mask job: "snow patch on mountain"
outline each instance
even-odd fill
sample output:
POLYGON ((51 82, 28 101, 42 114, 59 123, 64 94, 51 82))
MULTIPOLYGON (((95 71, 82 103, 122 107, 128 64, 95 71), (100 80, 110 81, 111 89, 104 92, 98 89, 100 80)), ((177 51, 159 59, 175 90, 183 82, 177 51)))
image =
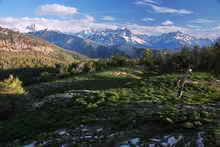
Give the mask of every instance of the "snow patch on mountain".
POLYGON ((145 44, 146 42, 146 41, 136 36, 133 36, 132 38, 133 42, 135 42, 141 44, 145 44))
POLYGON ((214 41, 207 39, 203 39, 194 37, 186 33, 180 31, 176 32, 167 33, 157 36, 150 36, 142 34, 135 34, 130 30, 126 28, 109 29, 101 30, 88 29, 78 33, 73 34, 69 34, 56 31, 51 31, 45 30, 36 32, 37 28, 33 25, 28 29, 34 31, 33 35, 40 37, 48 41, 67 49, 75 50, 90 57, 106 57, 110 54, 113 55, 116 53, 120 53, 126 54, 130 56, 134 56, 137 49, 138 48, 166 49, 178 50, 185 46, 192 47, 197 45, 200 46, 206 46, 211 45, 214 41))
POLYGON ((146 41, 141 38, 137 35, 133 34, 129 29, 125 28, 119 28, 115 30, 107 29, 103 31, 86 30, 76 34, 76 35, 85 39, 89 39, 102 44, 109 46, 119 46, 127 44, 138 45, 142 45, 146 43, 146 41))
POLYGON ((184 46, 196 46, 194 45, 205 46, 209 45, 214 42, 213 41, 208 39, 197 38, 183 32, 177 31, 179 32, 173 32, 167 33, 157 36, 140 35, 132 33, 129 29, 125 28, 119 28, 115 30, 113 30, 109 29, 100 31, 90 30, 84 31, 77 34, 76 35, 85 39, 89 39, 107 46, 116 46, 120 48, 120 47, 124 49, 125 46, 129 46, 129 48, 134 47, 142 47, 147 48, 145 47, 153 48, 157 48, 161 49, 168 48, 175 49, 180 48, 184 46))

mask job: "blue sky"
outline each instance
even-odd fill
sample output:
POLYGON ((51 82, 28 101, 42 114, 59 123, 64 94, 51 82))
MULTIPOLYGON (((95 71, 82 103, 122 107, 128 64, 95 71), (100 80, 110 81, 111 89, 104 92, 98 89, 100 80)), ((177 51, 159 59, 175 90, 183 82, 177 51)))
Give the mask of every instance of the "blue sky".
POLYGON ((115 29, 119 27, 127 27, 137 34, 158 35, 162 33, 177 31, 183 31, 199 37, 205 37, 214 38, 220 35, 220 0, 146 0, 0 0, 0 26, 6 27, 23 32, 29 31, 26 27, 35 24, 36 29, 43 29, 47 28, 53 30, 58 30, 64 32, 72 33, 84 30, 91 29, 99 30, 108 28, 109 29, 115 29))

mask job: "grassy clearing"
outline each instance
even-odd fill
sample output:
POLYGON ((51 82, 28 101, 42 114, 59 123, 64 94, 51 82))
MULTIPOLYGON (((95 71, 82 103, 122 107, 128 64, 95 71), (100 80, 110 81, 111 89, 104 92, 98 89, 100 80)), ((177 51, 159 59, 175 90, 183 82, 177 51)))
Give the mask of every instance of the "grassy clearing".
MULTIPOLYGON (((74 96, 69 104, 48 103, 40 109, 20 112, 9 120, 5 121, 0 121, 0 134, 2 137, 0 142, 12 141, 16 139, 25 140, 38 140, 43 132, 48 133, 46 138, 51 137, 50 134, 60 128, 75 128, 82 124, 86 124, 95 125, 100 124, 111 128, 118 131, 130 129, 134 127, 140 128, 144 124, 154 122, 164 122, 162 123, 155 123, 157 127, 174 126, 179 127, 185 122, 190 123, 195 127, 199 127, 193 122, 195 121, 199 124, 205 124, 212 121, 213 116, 210 111, 206 113, 207 110, 200 109, 184 110, 184 121, 183 119, 183 113, 177 109, 176 105, 183 103, 182 101, 176 98, 177 92, 176 82, 180 74, 167 74, 161 75, 157 73, 145 73, 142 71, 132 68, 117 68, 109 70, 95 73, 76 75, 69 79, 43 84, 28 87, 29 95, 31 95, 33 101, 43 100, 42 98, 51 94, 62 93, 69 90, 94 90, 96 93, 88 95, 84 95, 74 96), (157 117, 152 117, 156 115, 157 117)), ((220 101, 219 84, 216 77, 207 73, 194 73, 185 88, 184 96, 184 104, 204 104, 208 105, 216 101, 220 101), (215 87, 212 86, 214 82, 215 87)))
POLYGON ((78 76, 74 76, 74 79, 77 80, 99 80, 116 79, 114 78, 119 79, 141 79, 143 74, 143 72, 142 71, 131 68, 115 68, 105 71, 93 73, 80 75, 78 76))

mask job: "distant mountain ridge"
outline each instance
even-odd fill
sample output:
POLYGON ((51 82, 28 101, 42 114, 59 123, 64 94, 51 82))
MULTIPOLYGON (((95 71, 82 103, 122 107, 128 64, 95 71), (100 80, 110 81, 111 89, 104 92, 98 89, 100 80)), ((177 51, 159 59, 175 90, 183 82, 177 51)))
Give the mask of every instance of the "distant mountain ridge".
POLYGON ((126 43, 130 43, 136 45, 140 44, 141 45, 145 44, 145 40, 142 39, 132 33, 129 29, 125 28, 120 28, 116 30, 113 30, 109 29, 102 31, 97 31, 91 32, 90 30, 90 33, 86 31, 82 31, 82 32, 75 34, 78 36, 82 38, 92 40, 96 42, 101 43, 105 45, 110 46, 120 45, 126 43))
POLYGON ((109 57, 115 55, 120 55, 124 54, 120 51, 116 49, 108 47, 101 43, 97 43, 93 41, 88 39, 84 39, 75 35, 71 35, 59 32, 53 31, 44 30, 40 31, 37 31, 28 33, 31 35, 36 36, 55 44, 61 47, 69 50, 78 52, 84 55, 94 58, 102 58, 109 57))
POLYGON ((136 53, 136 48, 150 48, 159 50, 162 49, 168 49, 177 51, 183 47, 188 46, 186 47, 201 46, 207 46, 213 44, 213 40, 207 39, 197 38, 185 33, 179 31, 177 32, 166 33, 158 36, 152 36, 135 34, 127 28, 119 28, 115 30, 109 29, 100 31, 92 30, 85 30, 81 32, 73 34, 67 34, 60 32, 44 30, 40 31, 35 31, 28 34, 30 34, 39 37, 66 49, 73 50, 90 57, 97 58, 109 57, 115 55, 127 55, 133 57, 136 53))
POLYGON ((153 36, 149 37, 150 43, 151 41, 151 45, 153 48, 157 48, 159 49, 163 48, 170 49, 178 49, 185 46, 191 47, 196 46, 207 46, 212 44, 213 42, 212 40, 208 39, 197 38, 185 33, 183 33, 179 31, 175 32, 174 32, 163 34, 159 36, 153 36))
POLYGON ((213 41, 209 39, 207 39, 197 38, 185 33, 178 31, 177 32, 165 33, 161 35, 157 36, 140 35, 132 33, 129 29, 125 28, 118 28, 120 29, 113 30, 109 30, 109 29, 102 31, 83 31, 79 33, 75 34, 78 36, 85 39, 89 39, 96 42, 106 44, 104 45, 111 46, 120 46, 124 44, 130 44, 136 47, 142 47, 157 48, 161 49, 168 48, 176 49, 185 46, 194 46, 196 45, 205 46, 210 44, 214 42, 213 41))

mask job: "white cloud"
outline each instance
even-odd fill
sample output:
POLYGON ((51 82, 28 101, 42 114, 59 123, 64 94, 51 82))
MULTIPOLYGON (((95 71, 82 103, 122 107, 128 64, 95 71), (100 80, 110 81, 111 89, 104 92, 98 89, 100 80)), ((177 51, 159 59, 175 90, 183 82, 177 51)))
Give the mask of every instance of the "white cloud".
POLYGON ((218 26, 214 28, 217 30, 220 30, 220 26, 218 26))
POLYGON ((188 14, 192 14, 193 12, 189 10, 183 9, 176 9, 172 8, 164 7, 161 6, 160 3, 157 2, 153 0, 139 0, 135 2, 136 5, 147 6, 151 6, 154 11, 154 12, 159 13, 174 14, 183 14, 181 15, 185 14, 184 15, 188 14))
POLYGON ((198 26, 198 28, 193 28, 191 32, 191 35, 195 36, 199 38, 204 38, 215 39, 220 37, 220 26, 218 26, 211 28, 207 27, 209 28, 203 28, 205 27, 198 26))
POLYGON ((167 33, 180 31, 191 35, 198 38, 206 38, 215 39, 219 37, 220 35, 220 26, 215 28, 216 29, 210 30, 199 30, 183 27, 173 25, 171 26, 146 26, 135 24, 130 24, 126 26, 129 29, 134 33, 137 34, 142 34, 151 36, 152 35, 160 35, 164 33, 167 33))
POLYGON ((199 32, 200 32, 204 29, 202 27, 197 25, 187 24, 186 27, 192 30, 199 32))
POLYGON ((203 31, 199 30, 201 31, 192 32, 191 35, 192 35, 199 38, 207 38, 215 40, 215 39, 219 38, 220 34, 220 30, 214 30, 216 31, 212 30, 213 31, 205 30, 203 31))
POLYGON ((90 23, 95 21, 95 18, 92 16, 87 15, 84 19, 80 19, 85 23, 90 23))
POLYGON ((101 19, 107 21, 114 21, 116 19, 114 17, 110 16, 105 16, 101 19))
POLYGON ((136 1, 135 4, 138 5, 143 5, 154 4, 159 5, 159 3, 153 0, 138 0, 140 1, 136 1))
POLYGON ((174 25, 164 25, 152 26, 133 24, 115 24, 117 25, 103 23, 99 23, 95 22, 95 18, 91 16, 86 16, 86 17, 79 19, 62 20, 56 19, 36 18, 24 17, 20 18, 10 17, 0 17, 0 26, 22 32, 28 32, 27 26, 31 26, 31 25, 35 24, 37 30, 47 29, 52 30, 54 30, 66 33, 74 33, 89 29, 97 30, 112 29, 116 29, 119 27, 126 27, 136 34, 157 35, 159 35, 165 33, 174 32, 178 31, 185 32, 197 37, 208 38, 212 38, 212 39, 220 36, 220 26, 216 26, 215 28, 211 29, 199 29, 187 27, 182 27, 174 25))
POLYGON ((37 18, 21 17, 23 18, 5 17, 0 17, 0 24, 2 27, 6 27, 17 31, 24 32, 28 32, 27 26, 29 26, 35 24, 37 30, 39 30, 46 29, 59 31, 69 33, 74 33, 79 32, 83 30, 91 28, 94 29, 113 29, 117 28, 117 26, 109 24, 95 23, 95 18, 91 16, 86 16, 85 18, 77 19, 63 20, 55 19, 37 18))
POLYGON ((172 8, 164 7, 157 6, 152 4, 147 4, 150 6, 151 6, 154 11, 154 12, 158 13, 171 14, 191 14, 194 12, 184 9, 176 9, 172 8))
POLYGON ((206 29, 204 29, 204 28, 198 25, 195 25, 189 24, 185 26, 188 27, 190 29, 194 30, 194 33, 196 31, 197 32, 201 32, 206 29))
POLYGON ((38 8, 36 13, 38 14, 36 15, 45 16, 67 16, 75 14, 78 12, 77 8, 71 7, 66 6, 58 4, 45 4, 47 5, 43 5, 38 8))
POLYGON ((174 22, 170 21, 171 20, 167 20, 163 22, 162 25, 174 25, 174 22))
POLYGON ((136 34, 140 34, 155 35, 159 35, 165 33, 180 31, 183 32, 190 32, 190 30, 182 27, 171 25, 173 26, 146 26, 135 24, 130 24, 126 26, 129 29, 134 33, 136 34))
POLYGON ((155 19, 151 18, 143 18, 142 21, 149 22, 155 21, 155 19))
POLYGON ((215 20, 207 19, 199 18, 201 19, 196 19, 192 21, 193 23, 204 24, 211 23, 215 22, 215 20))
POLYGON ((197 28, 195 29, 200 28, 202 27, 196 25, 188 24, 187 27, 192 28, 197 28))
POLYGON ((86 16, 85 18, 79 19, 63 20, 55 19, 37 18, 21 17, 23 18, 5 17, 0 17, 0 26, 6 27, 12 29, 22 32, 28 32, 27 27, 28 26, 35 24, 37 30, 47 29, 51 30, 55 30, 68 33, 74 33, 82 31, 88 29, 102 30, 105 29, 116 29, 121 26, 125 26, 133 32, 133 33, 138 34, 158 35, 164 33, 172 32, 177 31, 187 31, 187 30, 181 27, 175 26, 148 26, 133 24, 124 25, 122 24, 115 25, 111 24, 100 23, 96 23, 94 18, 91 16, 86 16))

